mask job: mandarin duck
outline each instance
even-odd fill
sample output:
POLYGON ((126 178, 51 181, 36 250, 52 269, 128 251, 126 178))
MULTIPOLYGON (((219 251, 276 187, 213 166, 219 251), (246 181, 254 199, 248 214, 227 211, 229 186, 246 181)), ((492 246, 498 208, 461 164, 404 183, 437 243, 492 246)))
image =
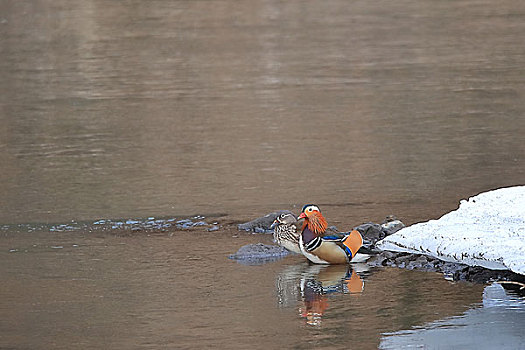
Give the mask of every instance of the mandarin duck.
POLYGON ((304 256, 313 263, 320 264, 345 264, 351 262, 364 262, 369 256, 365 254, 356 254, 363 243, 362 235, 355 229, 349 233, 329 234, 326 233, 327 223, 318 206, 312 204, 308 204, 303 207, 298 219, 304 219, 303 225, 299 239, 299 246, 304 256))
POLYGON ((302 254, 299 245, 299 236, 296 225, 297 220, 294 214, 290 213, 283 213, 276 218, 270 227, 274 229, 274 235, 273 233, 274 240, 278 245, 283 247, 290 251, 300 254, 302 254))

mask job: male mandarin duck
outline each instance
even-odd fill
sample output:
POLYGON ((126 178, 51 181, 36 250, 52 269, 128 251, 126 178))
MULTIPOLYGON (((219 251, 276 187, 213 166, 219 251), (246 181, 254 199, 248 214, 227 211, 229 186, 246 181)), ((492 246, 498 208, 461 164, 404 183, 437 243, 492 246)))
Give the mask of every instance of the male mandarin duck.
POLYGON ((283 213, 276 218, 270 227, 274 229, 274 233, 273 236, 275 241, 278 245, 283 247, 290 251, 300 254, 302 254, 299 245, 299 236, 296 225, 297 220, 293 213, 283 213))
POLYGON ((343 234, 326 234, 327 222, 316 205, 308 204, 303 207, 301 214, 297 217, 304 220, 299 240, 299 246, 304 256, 313 263, 322 264, 345 264, 351 262, 364 262, 369 256, 365 254, 357 254, 357 252, 362 245, 363 241, 361 234, 356 230, 343 234))

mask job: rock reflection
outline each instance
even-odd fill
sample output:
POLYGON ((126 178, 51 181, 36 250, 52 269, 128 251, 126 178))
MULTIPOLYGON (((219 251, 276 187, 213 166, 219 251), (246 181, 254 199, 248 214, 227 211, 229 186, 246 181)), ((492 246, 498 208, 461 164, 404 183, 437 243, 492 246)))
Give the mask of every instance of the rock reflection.
POLYGON ((279 306, 284 307, 293 307, 299 303, 298 311, 301 317, 305 319, 306 324, 313 326, 320 326, 322 323, 322 319, 329 305, 329 300, 331 296, 342 294, 349 294, 355 296, 359 296, 364 289, 364 282, 359 274, 368 271, 366 264, 340 265, 312 265, 306 263, 298 265, 288 266, 277 276, 277 293, 279 306))

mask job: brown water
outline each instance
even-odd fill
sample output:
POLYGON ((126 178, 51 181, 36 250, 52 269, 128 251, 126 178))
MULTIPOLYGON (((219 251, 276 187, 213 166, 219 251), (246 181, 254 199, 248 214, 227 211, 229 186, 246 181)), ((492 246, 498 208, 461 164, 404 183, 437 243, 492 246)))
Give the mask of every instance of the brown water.
POLYGON ((265 236, 239 236, 228 226, 279 209, 296 210, 308 202, 319 203, 330 223, 344 229, 394 213, 408 224, 437 217, 456 207, 459 200, 490 189, 525 183, 525 3, 517 1, 336 1, 81 1, 4 1, 0 2, 0 204, 2 280, 0 347, 102 347, 223 347, 244 348, 250 344, 304 348, 316 345, 340 349, 350 341, 369 349, 378 346, 381 332, 393 332, 461 313, 481 300, 481 287, 443 281, 440 276, 388 269, 360 274, 366 285, 362 294, 336 292, 327 300, 307 300, 309 307, 324 309, 321 323, 309 326, 299 311, 304 295, 280 305, 278 280, 299 287, 305 264, 297 256, 261 266, 243 266, 225 258, 245 243, 270 240, 265 236), (218 232, 135 234, 123 237, 119 231, 91 232, 90 226, 67 233, 43 230, 41 224, 121 218, 180 217, 200 214, 218 221, 224 227, 218 232), (7 224, 24 224, 22 233, 7 224))

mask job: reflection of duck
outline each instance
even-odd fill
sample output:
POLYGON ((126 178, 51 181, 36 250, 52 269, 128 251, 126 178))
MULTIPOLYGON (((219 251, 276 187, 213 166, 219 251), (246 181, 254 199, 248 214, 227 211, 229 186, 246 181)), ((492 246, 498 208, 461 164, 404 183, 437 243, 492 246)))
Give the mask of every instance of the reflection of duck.
POLYGON ((328 306, 328 296, 336 293, 343 294, 358 294, 362 292, 364 284, 358 274, 347 266, 333 266, 323 266, 323 268, 315 278, 307 279, 301 281, 301 293, 303 304, 299 309, 301 316, 305 318, 307 324, 317 326, 321 324, 323 316, 328 306))
POLYGON ((276 243, 290 251, 301 254, 301 251, 299 247, 299 236, 296 225, 297 220, 292 213, 283 213, 276 218, 270 227, 274 232, 273 236, 276 243))
POLYGON ((341 294, 347 294, 358 295, 363 291, 364 285, 362 280, 355 270, 348 265, 310 265, 302 264, 287 267, 279 276, 277 283, 277 290, 279 298, 279 302, 282 306, 289 307, 294 306, 298 299, 301 304, 299 308, 300 315, 305 318, 308 325, 320 325, 323 316, 328 306, 328 300, 330 296, 341 294))
POLYGON ((307 274, 303 274, 301 281, 302 282, 309 280, 315 280, 322 288, 322 293, 326 295, 335 293, 344 294, 358 294, 362 292, 364 288, 364 283, 354 269, 347 265, 313 265, 307 270, 307 274))
POLYGON ((305 319, 307 324, 315 326, 320 325, 322 321, 322 317, 324 314, 328 306, 327 297, 323 294, 323 290, 322 286, 315 280, 308 280, 301 284, 301 292, 303 299, 303 306, 299 308, 300 315, 305 319))
POLYGON ((302 253, 311 261, 318 264, 345 264, 349 262, 364 262, 369 256, 365 254, 357 254, 357 252, 364 242, 361 235, 356 229, 347 234, 326 234, 327 223, 320 210, 316 205, 308 204, 303 207, 299 219, 304 219, 301 235, 299 237, 299 245, 302 253))

